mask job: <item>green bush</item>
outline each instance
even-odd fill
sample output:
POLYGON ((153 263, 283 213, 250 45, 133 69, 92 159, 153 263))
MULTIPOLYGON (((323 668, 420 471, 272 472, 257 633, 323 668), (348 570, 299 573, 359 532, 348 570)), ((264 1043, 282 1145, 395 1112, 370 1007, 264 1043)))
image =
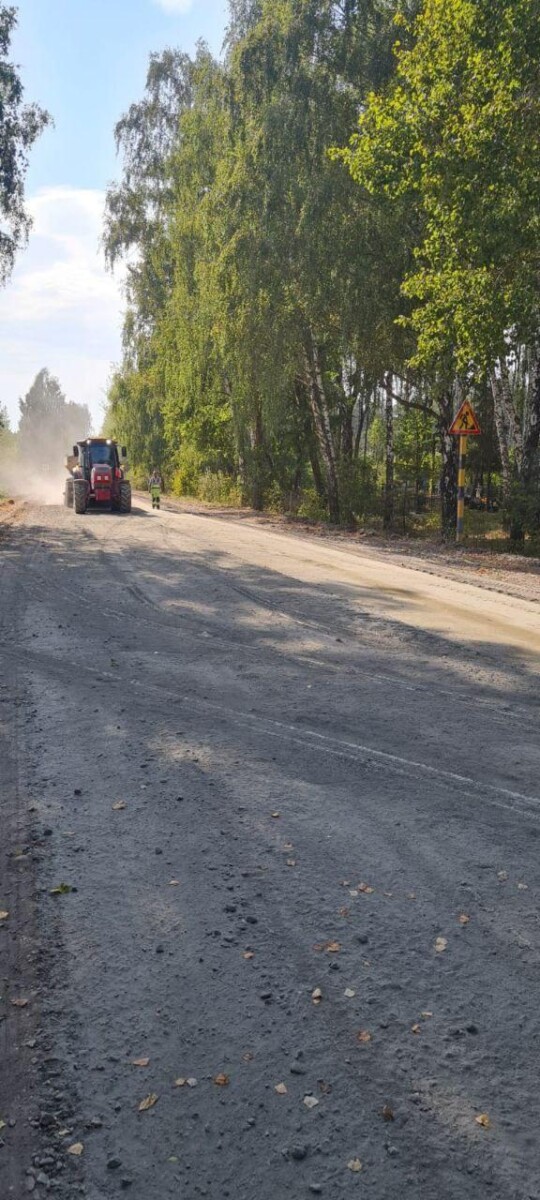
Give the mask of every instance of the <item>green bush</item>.
POLYGON ((173 494, 179 496, 196 496, 198 492, 198 486, 202 463, 200 455, 191 445, 183 446, 178 456, 176 469, 173 474, 171 482, 171 490, 173 494))
POLYGON ((315 488, 304 489, 301 503, 298 509, 298 516, 305 519, 318 522, 323 522, 328 520, 328 511, 325 503, 318 494, 315 488))
POLYGON ((237 479, 222 472, 213 472, 207 471, 198 475, 195 495, 200 499, 208 503, 232 507, 242 507, 242 489, 237 479))

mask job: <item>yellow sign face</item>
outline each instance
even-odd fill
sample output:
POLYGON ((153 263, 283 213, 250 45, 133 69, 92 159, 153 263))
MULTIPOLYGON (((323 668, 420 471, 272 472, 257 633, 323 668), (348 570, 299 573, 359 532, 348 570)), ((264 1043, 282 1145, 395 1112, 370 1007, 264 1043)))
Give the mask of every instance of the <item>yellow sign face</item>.
POLYGON ((477 418, 469 401, 464 401, 449 430, 449 434, 454 436, 481 435, 481 430, 477 418))

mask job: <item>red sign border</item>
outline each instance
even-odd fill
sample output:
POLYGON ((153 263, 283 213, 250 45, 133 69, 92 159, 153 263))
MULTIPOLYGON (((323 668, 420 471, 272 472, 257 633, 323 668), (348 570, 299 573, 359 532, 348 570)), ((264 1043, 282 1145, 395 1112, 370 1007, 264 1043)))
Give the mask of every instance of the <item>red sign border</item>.
POLYGON ((448 432, 450 436, 480 436, 482 432, 476 415, 469 400, 464 400, 452 423, 448 432), (470 430, 462 430, 455 428, 459 420, 462 413, 467 408, 472 415, 477 428, 470 430))

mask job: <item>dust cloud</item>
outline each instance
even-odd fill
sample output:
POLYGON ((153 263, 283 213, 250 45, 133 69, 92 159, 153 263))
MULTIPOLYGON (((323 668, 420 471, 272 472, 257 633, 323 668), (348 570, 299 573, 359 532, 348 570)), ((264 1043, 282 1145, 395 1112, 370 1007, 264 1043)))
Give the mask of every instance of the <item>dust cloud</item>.
POLYGON ((16 461, 7 463, 0 460, 0 493, 15 499, 22 499, 45 505, 59 505, 63 503, 63 496, 64 486, 69 473, 64 469, 55 469, 51 472, 35 470, 32 465, 16 461))

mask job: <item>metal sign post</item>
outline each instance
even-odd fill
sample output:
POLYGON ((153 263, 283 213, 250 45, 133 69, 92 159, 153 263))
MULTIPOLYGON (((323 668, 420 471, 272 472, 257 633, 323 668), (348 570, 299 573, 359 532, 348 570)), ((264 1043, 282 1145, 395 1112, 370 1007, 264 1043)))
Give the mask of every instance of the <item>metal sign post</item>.
POLYGON ((459 543, 463 540, 464 529, 465 507, 465 475, 467 448, 467 437, 462 435, 459 438, 458 486, 456 542, 459 543))
POLYGON ((477 436, 481 434, 481 430, 475 414, 469 401, 464 401, 449 430, 449 435, 459 437, 458 491, 457 506, 457 517, 456 540, 458 544, 462 541, 464 533, 465 501, 465 479, 466 459, 468 447, 467 440, 468 436, 477 436))

